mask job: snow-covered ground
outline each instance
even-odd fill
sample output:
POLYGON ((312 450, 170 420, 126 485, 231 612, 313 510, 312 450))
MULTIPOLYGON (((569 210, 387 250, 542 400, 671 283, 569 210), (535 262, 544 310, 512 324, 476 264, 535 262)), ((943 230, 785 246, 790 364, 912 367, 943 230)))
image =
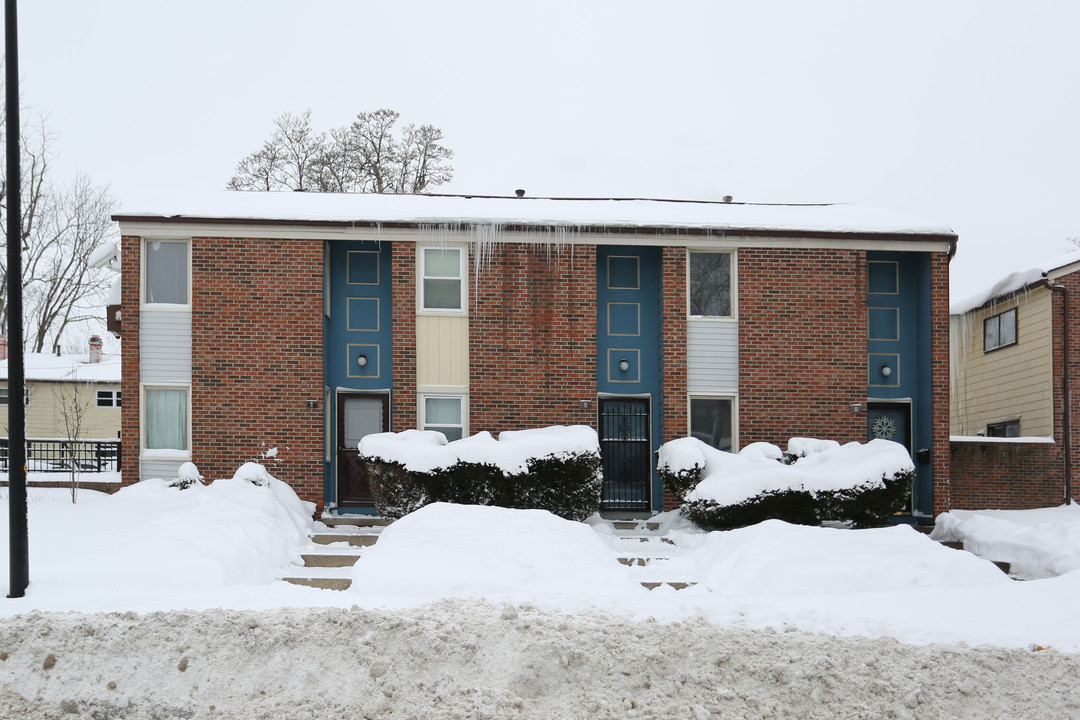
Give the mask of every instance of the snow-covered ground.
MULTIPOLYGON (((671 512, 658 519, 677 550, 655 568, 627 568, 614 561, 627 540, 602 522, 572 523, 539 511, 432 505, 390 526, 354 567, 352 590, 339 592, 302 588, 277 580, 306 548, 309 511, 284 484, 270 479, 260 486, 239 477, 181 491, 154 480, 108 495, 83 490, 74 506, 66 490, 29 488, 30 586, 24 599, 0 599, 0 717, 780 717, 1080 717, 1080 626, 1075 613, 1080 590, 1080 506, 1016 513, 952 513, 939 519, 939 534, 1018 568, 1028 582, 1010 580, 987 560, 943 546, 909 527, 868 530, 797 527, 774 521, 730 532, 702 533, 671 512), (639 581, 652 572, 699 583, 687 589, 644 590, 639 581)), ((1 489, 0 590, 8 592, 8 505, 1 489)))

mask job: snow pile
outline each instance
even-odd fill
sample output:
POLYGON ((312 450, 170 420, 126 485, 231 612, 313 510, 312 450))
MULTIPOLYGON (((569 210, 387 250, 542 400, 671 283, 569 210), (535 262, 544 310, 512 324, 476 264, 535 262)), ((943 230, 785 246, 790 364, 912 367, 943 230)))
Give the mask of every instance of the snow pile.
POLYGON ((681 438, 663 445, 659 452, 660 467, 674 473, 700 467, 702 472, 700 483, 685 496, 686 501, 703 500, 723 505, 735 505, 765 493, 792 490, 818 492, 882 486, 882 477, 914 469, 907 450, 901 444, 877 438, 864 444, 853 442, 841 445, 835 441, 793 437, 788 444, 788 455, 799 456, 790 464, 783 463, 784 453, 779 447, 766 443, 752 443, 736 454, 715 449, 695 438, 681 438))
POLYGON ((428 472, 451 467, 459 462, 496 465, 508 476, 526 473, 529 459, 543 457, 565 458, 584 453, 599 454, 599 442, 595 430, 586 426, 553 426, 544 428, 501 432, 497 440, 488 431, 448 443, 442 432, 432 431, 408 430, 398 433, 379 433, 366 436, 359 443, 359 454, 401 464, 409 471, 428 472))
POLYGON ((921 588, 959 588, 1009 584, 1010 580, 991 563, 969 553, 957 552, 941 545, 906 525, 862 530, 853 530, 793 525, 775 519, 751 527, 708 533, 700 544, 681 560, 691 565, 710 591, 726 596, 814 595, 903 591, 921 588))
POLYGON ((1020 511, 994 510, 971 511, 955 510, 938 515, 932 536, 935 540, 963 542, 965 550, 991 560, 1009 562, 1012 576, 1027 580, 1054 577, 1080 569, 1080 505, 1073 503, 1053 508, 1020 511))
POLYGON ((365 553, 352 569, 352 591, 366 595, 387 595, 419 601, 440 597, 483 597, 488 599, 525 601, 556 595, 594 596, 600 598, 643 594, 643 588, 629 577, 594 531, 586 524, 568 521, 542 510, 513 510, 504 508, 433 503, 405 516, 384 530, 377 544, 365 553))
MULTIPOLYGON (((261 488, 241 478, 220 479, 209 485, 194 484, 183 491, 163 479, 148 479, 110 495, 81 491, 78 504, 39 501, 38 497, 54 498, 56 494, 32 490, 28 497, 29 553, 31 560, 31 593, 47 592, 48 587, 77 596, 89 595, 91 587, 122 595, 131 588, 265 584, 277 577, 275 569, 301 562, 300 552, 308 542, 313 506, 300 500, 288 485, 274 479, 261 488)), ((0 546, 6 560, 8 536, 5 531, 0 546)))

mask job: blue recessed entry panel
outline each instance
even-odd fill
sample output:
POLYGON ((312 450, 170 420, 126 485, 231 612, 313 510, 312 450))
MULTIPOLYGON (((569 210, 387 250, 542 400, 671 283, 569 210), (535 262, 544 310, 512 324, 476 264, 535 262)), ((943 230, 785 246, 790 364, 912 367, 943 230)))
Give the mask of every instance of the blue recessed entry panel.
POLYGON ((604 479, 602 509, 612 511, 662 511, 663 493, 653 458, 662 438, 662 371, 660 337, 660 274, 661 254, 658 248, 602 246, 597 249, 597 386, 600 394, 597 425, 600 429, 604 479))
POLYGON ((914 519, 932 518, 933 504, 931 402, 931 329, 930 254, 922 252, 867 252, 867 259, 867 437, 887 439, 905 444, 911 452, 917 473, 910 512, 914 519))
POLYGON ((327 462, 325 484, 325 502, 334 503, 345 512, 376 512, 365 479, 355 476, 364 469, 356 461, 357 428, 364 428, 361 434, 389 429, 389 392, 392 385, 392 336, 390 268, 390 244, 374 242, 332 241, 326 244, 326 306, 324 359, 326 394, 327 462))

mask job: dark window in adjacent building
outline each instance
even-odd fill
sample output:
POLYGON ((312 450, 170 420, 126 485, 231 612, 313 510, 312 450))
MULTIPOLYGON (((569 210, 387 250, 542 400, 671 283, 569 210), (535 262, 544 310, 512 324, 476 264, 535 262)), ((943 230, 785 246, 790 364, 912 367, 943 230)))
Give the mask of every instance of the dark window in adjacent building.
POLYGON ((1011 420, 1002 422, 987 424, 987 437, 1020 437, 1020 420, 1011 420))
POLYGON ((984 353, 1003 347, 1016 344, 1017 340, 1017 312, 1015 308, 986 319, 984 323, 984 353))
POLYGON ((96 395, 96 405, 99 407, 121 407, 121 391, 99 390, 96 395))

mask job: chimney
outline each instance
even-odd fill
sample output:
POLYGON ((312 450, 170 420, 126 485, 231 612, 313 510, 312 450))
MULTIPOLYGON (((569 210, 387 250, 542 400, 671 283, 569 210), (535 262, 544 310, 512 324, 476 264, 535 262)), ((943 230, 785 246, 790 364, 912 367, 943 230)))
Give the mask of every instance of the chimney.
POLYGON ((0 335, 0 360, 6 360, 8 356, 8 343, 5 335, 0 335))
POLYGON ((89 344, 89 363, 100 363, 102 356, 102 349, 103 343, 101 337, 95 334, 90 337, 89 344))

